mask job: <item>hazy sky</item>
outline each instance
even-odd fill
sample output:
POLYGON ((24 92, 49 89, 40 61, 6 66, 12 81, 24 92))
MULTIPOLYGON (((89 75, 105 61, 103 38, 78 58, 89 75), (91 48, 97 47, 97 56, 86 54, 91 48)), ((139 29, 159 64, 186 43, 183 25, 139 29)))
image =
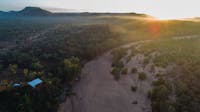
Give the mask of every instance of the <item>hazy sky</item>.
POLYGON ((44 8, 53 11, 67 11, 65 10, 74 11, 79 11, 100 12, 131 12, 146 13, 154 16, 160 18, 176 18, 191 17, 200 16, 200 0, 0 0, 0 10, 8 11, 9 10, 19 10, 25 7, 26 6, 36 6, 44 8))

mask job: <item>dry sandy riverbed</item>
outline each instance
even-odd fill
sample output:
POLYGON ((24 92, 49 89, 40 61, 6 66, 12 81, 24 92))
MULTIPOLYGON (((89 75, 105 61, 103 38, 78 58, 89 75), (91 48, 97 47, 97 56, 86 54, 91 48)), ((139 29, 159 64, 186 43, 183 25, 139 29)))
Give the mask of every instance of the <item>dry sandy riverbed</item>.
MULTIPOLYGON (((87 63, 84 67, 82 71, 82 77, 81 81, 76 84, 73 90, 77 94, 69 98, 64 103, 60 105, 58 112, 151 112, 151 102, 147 96, 148 92, 151 88, 151 84, 154 79, 152 74, 150 70, 151 63, 145 67, 141 64, 143 61, 143 55, 140 54, 135 56, 127 63, 125 65, 128 69, 128 75, 122 75, 119 81, 114 80, 114 79, 110 72, 112 69, 111 65, 112 63, 112 56, 110 52, 106 53, 87 63), (137 73, 133 74, 129 71, 133 67, 136 67, 139 71, 147 73, 147 79, 144 81, 139 80, 137 73), (134 85, 138 86, 137 92, 133 92, 130 87, 134 85), (135 101, 137 101, 137 104, 134 104, 135 101)), ((138 42, 123 46, 120 47, 129 47, 135 44, 142 44, 145 42, 138 42)))

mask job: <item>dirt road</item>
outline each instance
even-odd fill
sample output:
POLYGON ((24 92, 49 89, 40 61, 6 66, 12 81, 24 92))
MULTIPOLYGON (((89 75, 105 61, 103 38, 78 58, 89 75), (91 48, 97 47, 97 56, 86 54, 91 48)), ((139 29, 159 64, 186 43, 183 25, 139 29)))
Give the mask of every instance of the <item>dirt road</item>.
POLYGON ((60 23, 59 25, 57 25, 51 28, 45 29, 42 31, 31 36, 26 38, 22 41, 21 42, 20 44, 16 44, 16 42, 15 41, 17 40, 15 40, 7 42, 0 42, 1 45, 2 43, 2 46, 6 46, 7 47, 0 48, 0 53, 3 53, 9 50, 18 46, 23 46, 27 44, 31 44, 29 43, 32 42, 30 43, 35 42, 49 37, 45 36, 42 37, 42 35, 44 35, 49 32, 54 30, 60 27, 60 23), (30 42, 27 42, 28 41, 30 42))

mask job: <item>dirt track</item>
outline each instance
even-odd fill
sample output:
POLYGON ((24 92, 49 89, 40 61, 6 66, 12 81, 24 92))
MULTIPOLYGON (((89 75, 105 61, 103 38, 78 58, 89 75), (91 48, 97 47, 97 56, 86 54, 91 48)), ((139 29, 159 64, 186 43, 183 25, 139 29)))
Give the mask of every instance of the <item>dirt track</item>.
MULTIPOLYGON (((115 81, 113 77, 110 73, 111 70, 112 56, 109 51, 96 59, 89 62, 84 66, 82 73, 82 78, 80 82, 76 84, 73 91, 77 94, 76 95, 71 97, 72 98, 68 98, 66 102, 62 104, 61 105, 58 112, 151 112, 150 100, 147 97, 148 90, 151 88, 152 77, 151 73, 147 75, 147 80, 145 81, 139 81, 138 78, 137 74, 131 74, 130 72, 126 75, 122 76, 120 80, 119 81, 115 81), (138 85, 138 90, 135 92, 132 91, 130 87, 134 85, 138 85), (135 104, 132 103, 136 101, 139 103, 135 104)), ((134 66, 141 71, 143 71, 142 65, 137 61, 143 61, 143 60, 142 56, 136 56, 126 65, 130 67, 134 66)), ((122 47, 128 47, 132 45, 138 43, 133 43, 122 47)), ((144 69, 144 71, 149 71, 145 69, 144 69)))

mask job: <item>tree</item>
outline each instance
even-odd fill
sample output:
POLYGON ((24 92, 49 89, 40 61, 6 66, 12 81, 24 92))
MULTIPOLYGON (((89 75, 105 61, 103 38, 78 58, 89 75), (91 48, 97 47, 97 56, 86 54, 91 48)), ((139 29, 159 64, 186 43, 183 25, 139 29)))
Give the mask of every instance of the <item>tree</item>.
POLYGON ((25 94, 22 98, 21 100, 17 111, 22 112, 34 112, 33 107, 33 105, 31 97, 27 94, 25 94))
POLYGON ((10 64, 9 67, 10 71, 14 74, 18 73, 17 72, 18 66, 17 64, 10 64))
POLYGON ((24 69, 23 72, 25 76, 28 76, 29 70, 28 69, 24 69))
POLYGON ((1 63, 0 65, 0 71, 4 70, 3 69, 3 65, 1 63))
POLYGON ((71 80, 75 79, 75 77, 79 75, 81 71, 81 66, 79 58, 75 57, 71 57, 73 58, 65 59, 64 58, 63 65, 63 72, 64 78, 66 78, 71 81, 71 80))
POLYGON ((35 70, 39 70, 43 67, 40 63, 40 61, 36 61, 38 62, 35 62, 31 64, 31 68, 33 68, 35 70))

